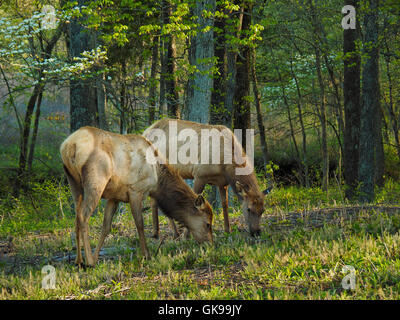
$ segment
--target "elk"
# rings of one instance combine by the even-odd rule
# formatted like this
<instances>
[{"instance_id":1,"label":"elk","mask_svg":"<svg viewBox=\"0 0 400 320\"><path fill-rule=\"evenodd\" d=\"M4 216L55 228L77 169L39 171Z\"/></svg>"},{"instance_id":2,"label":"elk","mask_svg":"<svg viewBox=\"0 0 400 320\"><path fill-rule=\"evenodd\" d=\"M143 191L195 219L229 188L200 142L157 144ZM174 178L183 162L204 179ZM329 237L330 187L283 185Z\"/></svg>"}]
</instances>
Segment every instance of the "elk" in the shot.
<instances>
[{"instance_id":1,"label":"elk","mask_svg":"<svg viewBox=\"0 0 400 320\"><path fill-rule=\"evenodd\" d=\"M228 186L231 186L233 190L238 197L242 204L242 209L249 232L253 236L260 234L260 219L264 209L264 196L269 192L270 188L261 192L259 188L252 164L243 149L240 143L230 129L222 125L216 125L202 124L189 121L170 119L165 118L156 122L143 132L143 136L150 140L161 150L165 149L165 155L169 160L171 156L170 143L172 138L176 144L177 150L181 150L184 146L184 150L199 150L209 144L209 140L193 139L182 139L181 134L185 132L194 131L196 136L201 136L203 130L213 131L221 138L228 138L231 143L225 144L220 149L219 154L221 157L217 163L210 161L205 164L201 160L201 152L197 151L194 161L179 162L178 158L173 164L170 160L170 165L174 167L184 179L194 179L194 192L198 194L202 192L206 184L214 185L218 187L223 209L224 223L224 231L230 233L230 227L228 213ZM157 205L153 204L152 208L153 220L153 237L157 238L159 233L158 220L158 212ZM234 150L238 150L242 157L244 162L240 164L234 161L228 162L223 158L238 152ZM250 168L246 174L237 174L237 170L244 167ZM165 139L163 140L160 132L164 134ZM213 155L210 153L208 157L211 159ZM207 150L211 150L209 145ZM171 126L173 123L175 127Z\"/></svg>"},{"instance_id":2,"label":"elk","mask_svg":"<svg viewBox=\"0 0 400 320\"><path fill-rule=\"evenodd\" d=\"M76 227L77 264L83 263L79 240L82 239L85 255L86 264L92 266L97 262L100 250L111 228L112 219L120 202L129 203L138 233L141 251L145 257L150 258L144 234L144 226L142 212L142 201L148 196L152 197L170 219L174 219L187 228L198 242L212 241L212 209L208 202L200 195L195 194L174 169L166 163L162 163L157 159L163 159L163 155L146 139L139 135L120 135L92 127L83 127L74 132L61 144L60 149L63 165L75 204L76 212L75 228ZM107 199L101 235L93 256L90 245L88 220L101 198ZM157 161L148 161L148 153L153 155Z\"/></svg>"}]
</instances>

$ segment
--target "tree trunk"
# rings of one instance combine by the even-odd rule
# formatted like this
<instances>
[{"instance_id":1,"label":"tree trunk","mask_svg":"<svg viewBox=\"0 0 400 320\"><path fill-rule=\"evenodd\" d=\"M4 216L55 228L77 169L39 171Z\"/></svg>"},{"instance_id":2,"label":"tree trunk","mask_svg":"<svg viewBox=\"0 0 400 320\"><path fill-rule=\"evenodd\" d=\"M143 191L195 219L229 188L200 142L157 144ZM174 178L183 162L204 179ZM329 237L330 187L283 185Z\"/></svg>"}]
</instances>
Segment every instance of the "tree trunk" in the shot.
<instances>
[{"instance_id":1,"label":"tree trunk","mask_svg":"<svg viewBox=\"0 0 400 320\"><path fill-rule=\"evenodd\" d=\"M377 103L376 107L377 109L375 113L376 117L375 122L376 120L375 127L375 142L374 140L375 148L375 174L374 178L375 184L379 187L384 187L384 173L385 165L384 167L385 162L383 142L382 129L383 114L382 109L380 103L380 95L379 80L377 89L378 93Z\"/></svg>"},{"instance_id":2,"label":"tree trunk","mask_svg":"<svg viewBox=\"0 0 400 320\"><path fill-rule=\"evenodd\" d=\"M317 47L315 51L316 57L316 67L319 85L320 87L320 103L319 114L321 125L321 130L322 146L323 164L322 169L323 173L322 184L322 188L324 191L328 191L329 179L329 159L327 139L327 126L326 103L325 88L324 81L322 75L320 56L320 52Z\"/></svg>"},{"instance_id":3,"label":"tree trunk","mask_svg":"<svg viewBox=\"0 0 400 320\"><path fill-rule=\"evenodd\" d=\"M27 170L29 174L31 172L34 155L34 151L35 149L38 131L40 118L41 106L43 95L44 88L43 87L38 96L36 104L35 120L34 125L31 141L29 153L28 158L28 163Z\"/></svg>"},{"instance_id":4,"label":"tree trunk","mask_svg":"<svg viewBox=\"0 0 400 320\"><path fill-rule=\"evenodd\" d=\"M158 49L159 51L158 44L158 37L157 37L153 39L152 58L151 71L150 80L150 86L148 103L149 105L149 115L148 124L150 125L154 122L155 118L156 100L157 102L156 91L157 86L156 77L158 61Z\"/></svg>"},{"instance_id":5,"label":"tree trunk","mask_svg":"<svg viewBox=\"0 0 400 320\"><path fill-rule=\"evenodd\" d=\"M194 15L198 28L196 36L191 38L191 42L189 60L190 64L197 69L194 74L190 76L189 83L190 88L185 113L188 120L194 121L202 123L207 123L209 119L211 96L213 85L212 71L214 52L214 44L213 40L214 32L212 31L213 19L204 17L203 11L215 12L215 0L197 0L194 9ZM210 28L210 31L202 32L206 28Z\"/></svg>"},{"instance_id":6,"label":"tree trunk","mask_svg":"<svg viewBox=\"0 0 400 320\"><path fill-rule=\"evenodd\" d=\"M359 201L364 202L369 202L373 201L375 195L374 190L375 164L374 153L375 153L376 115L379 105L379 80L378 49L377 45L378 41L378 21L377 16L378 4L378 0L369 0L369 9L364 18L364 29L365 33L364 42L364 53L366 57L362 78L362 93L363 101L361 113L360 147L359 170L359 180L361 184L360 190Z\"/></svg>"},{"instance_id":7,"label":"tree trunk","mask_svg":"<svg viewBox=\"0 0 400 320\"><path fill-rule=\"evenodd\" d=\"M360 124L361 114L360 91L360 56L357 52L356 44L360 37L360 27L359 22L357 19L356 29L344 29L343 35L344 71L344 83L343 87L344 95L344 108L345 118L344 141L344 174L345 182L347 186L346 191L346 198L351 199L354 197L358 182L359 148ZM357 10L358 6L358 0L345 1L346 4L353 5Z\"/></svg>"},{"instance_id":8,"label":"tree trunk","mask_svg":"<svg viewBox=\"0 0 400 320\"><path fill-rule=\"evenodd\" d=\"M302 165L305 185L307 188L310 187L309 174L309 170L307 154L307 137L303 118L302 105L302 95L300 89L300 88L297 77L293 69L293 61L291 58L290 64L292 76L295 81L297 93L297 105L299 120L300 125L302 134L302 153L303 151L302 158Z\"/></svg>"},{"instance_id":9,"label":"tree trunk","mask_svg":"<svg viewBox=\"0 0 400 320\"><path fill-rule=\"evenodd\" d=\"M167 112L169 117L180 119L180 108L179 101L178 86L176 76L176 45L175 36L171 34L165 37L166 52L165 63L166 64L165 85L166 98ZM172 4L167 0L162 0L163 10L163 24L166 25L170 23L170 17L172 14Z\"/></svg>"},{"instance_id":10,"label":"tree trunk","mask_svg":"<svg viewBox=\"0 0 400 320\"><path fill-rule=\"evenodd\" d=\"M231 128L232 126L234 110L234 103L236 88L237 66L237 52L234 44L228 42L226 45L226 58L227 62L226 79L226 92L224 102L226 113L226 117L224 120L227 126ZM230 19L230 23L226 22L225 25L225 33L230 36L234 38L239 37L240 32L242 28L243 12L245 8L241 7L240 11L231 13L236 17L237 15L239 19Z\"/></svg>"},{"instance_id":11,"label":"tree trunk","mask_svg":"<svg viewBox=\"0 0 400 320\"><path fill-rule=\"evenodd\" d=\"M70 80L70 120L71 122L70 131L73 132L79 128L86 125L95 126L99 126L98 116L97 95L95 85L95 80L91 79L87 80ZM79 57L82 52L93 49L94 40L92 35L85 31L79 19L75 18L70 21L69 50L70 58ZM81 6L87 4L87 0L79 0L77 5Z\"/></svg>"},{"instance_id":12,"label":"tree trunk","mask_svg":"<svg viewBox=\"0 0 400 320\"><path fill-rule=\"evenodd\" d=\"M213 76L213 88L211 96L210 117L210 124L222 124L231 127L231 116L225 106L226 80L225 51L226 47L225 34L225 18L220 17L216 17L214 24L214 54L217 60L215 65L216 71ZM221 11L224 10L220 4L216 10Z\"/></svg>"},{"instance_id":13,"label":"tree trunk","mask_svg":"<svg viewBox=\"0 0 400 320\"><path fill-rule=\"evenodd\" d=\"M256 63L256 52L254 47L252 53L252 60L251 69L253 84L253 91L255 102L257 117L257 121L258 127L260 134L260 141L262 149L263 159L263 169L265 172L269 159L268 149L266 141L265 130L261 108L261 101L260 103L261 97L258 88L258 82L255 65Z\"/></svg>"},{"instance_id":14,"label":"tree trunk","mask_svg":"<svg viewBox=\"0 0 400 320\"><path fill-rule=\"evenodd\" d=\"M311 15L311 22L313 29L313 40L315 44L314 48L315 52L315 62L318 81L320 89L320 108L318 108L318 113L321 124L321 131L323 164L322 165L322 171L323 175L322 180L322 188L324 191L328 191L329 179L329 159L327 139L327 124L326 101L325 86L322 72L321 59L320 39L322 33L321 28L321 24L317 16L317 11L313 2L314 1L309 0L309 3Z\"/></svg>"},{"instance_id":15,"label":"tree trunk","mask_svg":"<svg viewBox=\"0 0 400 320\"><path fill-rule=\"evenodd\" d=\"M242 129L242 146L246 149L246 137L245 130L251 128L250 99L250 71L251 49L247 46L243 46L239 49L241 53L237 56L236 67L236 79L234 101L233 108L234 106L234 129ZM241 34L241 38L247 37L246 31L250 30L251 20L251 4L246 1L243 4L243 13Z\"/></svg>"}]
</instances>

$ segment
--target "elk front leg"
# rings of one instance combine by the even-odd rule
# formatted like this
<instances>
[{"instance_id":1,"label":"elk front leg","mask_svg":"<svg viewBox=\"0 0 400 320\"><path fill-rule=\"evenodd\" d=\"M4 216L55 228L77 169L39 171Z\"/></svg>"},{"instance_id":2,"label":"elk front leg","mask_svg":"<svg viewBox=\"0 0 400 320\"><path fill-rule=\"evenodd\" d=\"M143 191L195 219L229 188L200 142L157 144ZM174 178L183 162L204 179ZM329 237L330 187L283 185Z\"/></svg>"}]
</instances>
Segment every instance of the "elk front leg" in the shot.
<instances>
[{"instance_id":1,"label":"elk front leg","mask_svg":"<svg viewBox=\"0 0 400 320\"><path fill-rule=\"evenodd\" d=\"M160 238L159 237L159 228L158 209L158 205L156 200L155 199L151 199L152 217L153 234L152 237L156 239Z\"/></svg>"},{"instance_id":2,"label":"elk front leg","mask_svg":"<svg viewBox=\"0 0 400 320\"><path fill-rule=\"evenodd\" d=\"M141 250L142 254L144 255L146 259L150 258L149 252L147 247L146 242L144 231L144 224L142 212L142 205L143 195L142 195L138 193L134 192L130 194L129 199L130 204L133 217L134 217L135 223L138 233Z\"/></svg>"},{"instance_id":3,"label":"elk front leg","mask_svg":"<svg viewBox=\"0 0 400 320\"><path fill-rule=\"evenodd\" d=\"M224 220L224 228L225 232L230 233L230 228L228 212L228 186L219 186L219 192L222 205Z\"/></svg>"},{"instance_id":4,"label":"elk front leg","mask_svg":"<svg viewBox=\"0 0 400 320\"><path fill-rule=\"evenodd\" d=\"M103 245L105 239L110 232L111 230L112 220L118 206L118 202L111 200L107 200L104 216L103 221L103 226L101 235L97 246L94 255L94 262L96 263L98 259L101 248Z\"/></svg>"},{"instance_id":5,"label":"elk front leg","mask_svg":"<svg viewBox=\"0 0 400 320\"><path fill-rule=\"evenodd\" d=\"M173 219L169 218L168 217L170 226L171 227L174 233L174 239L178 239L180 235L177 228L175 223Z\"/></svg>"}]
</instances>

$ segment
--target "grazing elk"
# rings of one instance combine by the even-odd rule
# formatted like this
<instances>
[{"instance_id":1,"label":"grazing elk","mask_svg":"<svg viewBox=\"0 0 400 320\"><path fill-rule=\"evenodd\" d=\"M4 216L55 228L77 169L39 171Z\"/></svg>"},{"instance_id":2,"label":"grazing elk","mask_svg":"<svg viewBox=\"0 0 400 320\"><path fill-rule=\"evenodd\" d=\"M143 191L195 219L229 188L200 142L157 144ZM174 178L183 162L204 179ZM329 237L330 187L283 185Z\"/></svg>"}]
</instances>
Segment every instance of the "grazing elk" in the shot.
<instances>
[{"instance_id":1,"label":"grazing elk","mask_svg":"<svg viewBox=\"0 0 400 320\"><path fill-rule=\"evenodd\" d=\"M264 209L264 197L270 189L261 192L259 188L252 164L240 144L230 129L222 125L211 125L182 120L168 119L163 119L156 122L144 131L143 136L153 142L160 150L164 150L164 154L169 160L169 164L175 168L184 179L194 179L194 191L198 194L202 192L206 184L218 186L223 210L225 231L230 232L228 212L228 186L230 186L241 201L243 213L250 233L254 236L260 233L260 219ZM213 144L218 141L210 137L207 141L199 137L207 130L219 139L227 139L230 143L219 144L219 150L210 152L210 138ZM193 161L178 162L177 155L171 152L171 145L175 147L180 155L185 151L195 152ZM158 225L158 214L157 205L153 204L153 236L158 237L159 230ZM205 147L210 153L204 158L199 150ZM242 163L238 163L233 156L238 151L242 159ZM238 174L236 170L247 168L246 174ZM214 162L211 158L217 153L221 157ZM233 160L225 161L228 156ZM195 133L190 137L190 131ZM175 161L170 161L172 156ZM208 159L205 164L203 159ZM174 139L172 145L170 139Z\"/></svg>"},{"instance_id":2,"label":"grazing elk","mask_svg":"<svg viewBox=\"0 0 400 320\"><path fill-rule=\"evenodd\" d=\"M151 143L143 137L138 135L121 135L90 127L83 127L73 133L61 144L60 151L64 167L76 207L76 237L77 253L76 264L83 263L80 247L80 238L82 238L87 265L94 265L98 259L99 253L105 239L110 231L112 219L119 202L130 203L131 209L138 233L142 253L147 259L149 255L145 239L142 211L142 201L148 195L156 200L158 204L169 218L176 220L187 228L198 242L212 241L212 209L208 202L200 195L195 194L174 169L167 164L159 161L148 161L146 153L150 152L155 159L164 158ZM88 220L101 198L107 198L102 231L97 247L93 256L90 246Z\"/></svg>"}]
</instances>

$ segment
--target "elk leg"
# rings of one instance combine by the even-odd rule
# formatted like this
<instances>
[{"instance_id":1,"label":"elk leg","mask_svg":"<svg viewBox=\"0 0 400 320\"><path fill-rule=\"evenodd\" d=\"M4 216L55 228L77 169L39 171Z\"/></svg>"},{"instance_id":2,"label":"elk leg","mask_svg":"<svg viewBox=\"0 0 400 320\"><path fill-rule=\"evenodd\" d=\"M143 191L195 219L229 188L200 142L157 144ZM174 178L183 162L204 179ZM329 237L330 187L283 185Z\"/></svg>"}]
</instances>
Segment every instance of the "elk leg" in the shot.
<instances>
[{"instance_id":1,"label":"elk leg","mask_svg":"<svg viewBox=\"0 0 400 320\"><path fill-rule=\"evenodd\" d=\"M158 239L159 237L159 228L158 209L158 205L156 200L155 199L151 199L152 216L153 234L152 238Z\"/></svg>"},{"instance_id":2,"label":"elk leg","mask_svg":"<svg viewBox=\"0 0 400 320\"><path fill-rule=\"evenodd\" d=\"M83 201L81 210L78 214L78 220L80 232L80 236L82 236L83 244L85 252L86 264L90 266L94 266L95 262L92 253L90 245L89 234L89 219L100 200L102 192L104 188L100 191L95 188L91 190L87 190L85 188Z\"/></svg>"},{"instance_id":3,"label":"elk leg","mask_svg":"<svg viewBox=\"0 0 400 320\"><path fill-rule=\"evenodd\" d=\"M225 232L230 233L230 229L228 211L228 186L219 186L219 192L222 205L224 220L224 228Z\"/></svg>"},{"instance_id":4,"label":"elk leg","mask_svg":"<svg viewBox=\"0 0 400 320\"><path fill-rule=\"evenodd\" d=\"M98 259L100 251L105 239L109 233L110 233L111 229L112 220L118 206L118 202L111 200L107 200L104 216L103 221L103 226L101 235L97 246L94 255L94 263L96 263Z\"/></svg>"},{"instance_id":5,"label":"elk leg","mask_svg":"<svg viewBox=\"0 0 400 320\"><path fill-rule=\"evenodd\" d=\"M142 205L143 195L136 193L131 193L129 197L129 200L133 217L134 217L135 223L138 233L141 250L142 254L144 255L146 259L150 258L149 252L146 243L144 231L144 225L142 211Z\"/></svg>"},{"instance_id":6,"label":"elk leg","mask_svg":"<svg viewBox=\"0 0 400 320\"><path fill-rule=\"evenodd\" d=\"M82 204L83 195L83 191L81 186L77 184L73 178L69 173L66 167L64 165L64 171L66 175L74 202L76 215L75 224L75 232L76 246L77 254L75 262L78 266L79 265L83 264L83 262L80 243L80 228L78 216L78 212L80 212Z\"/></svg>"},{"instance_id":7,"label":"elk leg","mask_svg":"<svg viewBox=\"0 0 400 320\"><path fill-rule=\"evenodd\" d=\"M168 217L170 226L173 229L174 233L174 239L178 239L180 235L179 234L178 230L175 223L173 219L169 218Z\"/></svg>"},{"instance_id":8,"label":"elk leg","mask_svg":"<svg viewBox=\"0 0 400 320\"><path fill-rule=\"evenodd\" d=\"M76 261L75 259L75 264L79 265L83 264L83 260L81 251L80 240L80 235L79 220L77 216L76 215L75 224L76 248L77 252Z\"/></svg>"}]
</instances>

